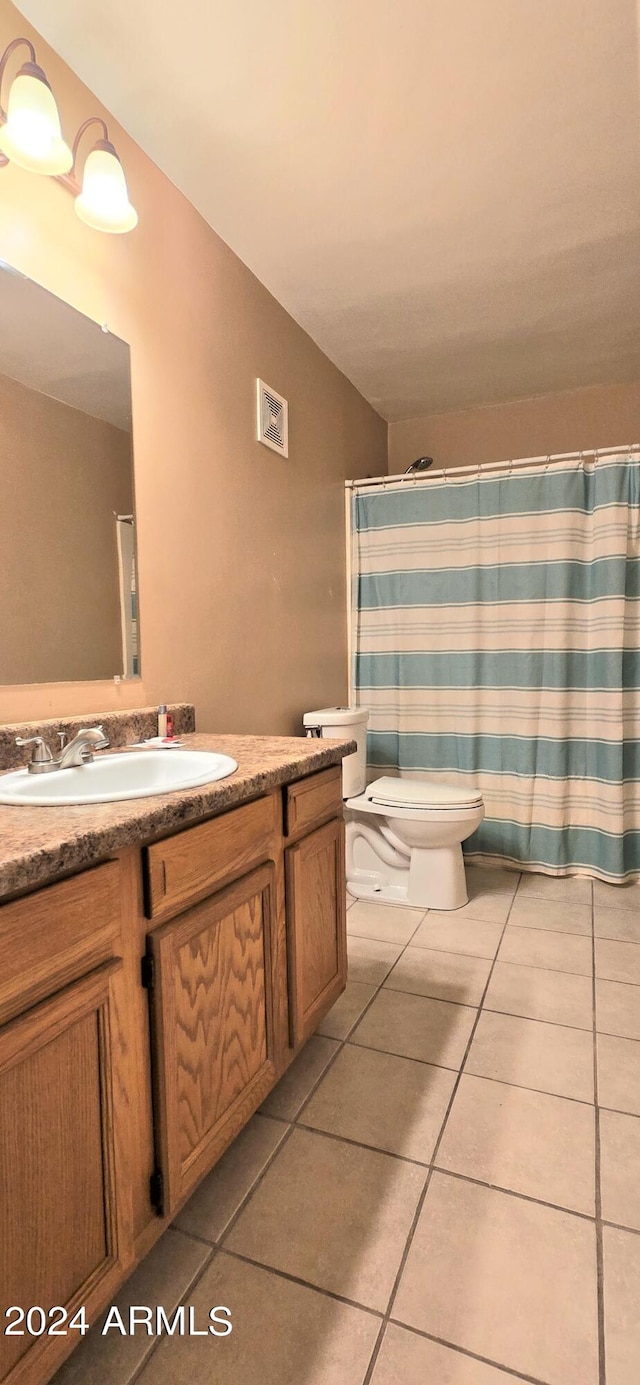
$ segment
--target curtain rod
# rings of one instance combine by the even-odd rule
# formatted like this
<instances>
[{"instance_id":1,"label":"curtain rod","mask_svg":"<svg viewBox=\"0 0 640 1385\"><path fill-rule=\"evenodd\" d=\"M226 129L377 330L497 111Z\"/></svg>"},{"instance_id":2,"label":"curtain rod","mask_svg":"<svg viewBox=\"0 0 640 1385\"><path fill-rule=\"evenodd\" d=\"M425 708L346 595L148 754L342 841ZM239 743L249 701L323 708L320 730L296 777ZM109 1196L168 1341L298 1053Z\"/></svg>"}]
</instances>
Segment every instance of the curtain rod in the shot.
<instances>
[{"instance_id":1,"label":"curtain rod","mask_svg":"<svg viewBox=\"0 0 640 1385\"><path fill-rule=\"evenodd\" d=\"M504 470L508 473L517 468L592 457L596 460L601 457L630 453L640 450L640 443L616 447L593 449L586 449L560 454L553 454L466 466L444 467L434 471L410 474L402 473L387 476L345 481L345 489L352 489L370 486L384 486L402 482L421 483L431 481L437 476L447 479L452 474L467 473L471 478L482 473Z\"/></svg>"}]
</instances>

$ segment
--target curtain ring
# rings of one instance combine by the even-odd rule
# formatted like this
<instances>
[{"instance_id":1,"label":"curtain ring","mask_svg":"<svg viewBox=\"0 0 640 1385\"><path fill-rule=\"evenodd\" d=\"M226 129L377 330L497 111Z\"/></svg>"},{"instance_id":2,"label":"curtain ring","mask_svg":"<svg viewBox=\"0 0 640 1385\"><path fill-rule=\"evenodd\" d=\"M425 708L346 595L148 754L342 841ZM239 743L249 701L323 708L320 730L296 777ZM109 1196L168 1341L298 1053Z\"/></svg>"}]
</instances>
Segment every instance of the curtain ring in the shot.
<instances>
[{"instance_id":1,"label":"curtain ring","mask_svg":"<svg viewBox=\"0 0 640 1385\"><path fill-rule=\"evenodd\" d=\"M511 476L513 471L513 459L509 459L508 470L508 475Z\"/></svg>"},{"instance_id":2,"label":"curtain ring","mask_svg":"<svg viewBox=\"0 0 640 1385\"><path fill-rule=\"evenodd\" d=\"M447 467L443 467L443 478L446 483L447 479Z\"/></svg>"},{"instance_id":3,"label":"curtain ring","mask_svg":"<svg viewBox=\"0 0 640 1385\"><path fill-rule=\"evenodd\" d=\"M549 453L546 458L546 461L544 469L545 473L549 470L550 462L551 458Z\"/></svg>"}]
</instances>

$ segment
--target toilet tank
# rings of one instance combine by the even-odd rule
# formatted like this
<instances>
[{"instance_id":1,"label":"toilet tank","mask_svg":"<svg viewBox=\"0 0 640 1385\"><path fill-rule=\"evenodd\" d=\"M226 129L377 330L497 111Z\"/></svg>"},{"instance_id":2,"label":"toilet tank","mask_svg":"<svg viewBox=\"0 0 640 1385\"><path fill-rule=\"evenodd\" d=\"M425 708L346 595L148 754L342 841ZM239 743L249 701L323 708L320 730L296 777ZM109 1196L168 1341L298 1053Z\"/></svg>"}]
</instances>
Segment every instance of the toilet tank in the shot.
<instances>
[{"instance_id":1,"label":"toilet tank","mask_svg":"<svg viewBox=\"0 0 640 1385\"><path fill-rule=\"evenodd\" d=\"M344 799L356 796L364 791L366 780L366 730L369 718L369 709L358 707L333 707L305 713L303 717L303 724L308 736L317 735L330 739L354 739L357 743L357 750L342 760L342 795Z\"/></svg>"}]
</instances>

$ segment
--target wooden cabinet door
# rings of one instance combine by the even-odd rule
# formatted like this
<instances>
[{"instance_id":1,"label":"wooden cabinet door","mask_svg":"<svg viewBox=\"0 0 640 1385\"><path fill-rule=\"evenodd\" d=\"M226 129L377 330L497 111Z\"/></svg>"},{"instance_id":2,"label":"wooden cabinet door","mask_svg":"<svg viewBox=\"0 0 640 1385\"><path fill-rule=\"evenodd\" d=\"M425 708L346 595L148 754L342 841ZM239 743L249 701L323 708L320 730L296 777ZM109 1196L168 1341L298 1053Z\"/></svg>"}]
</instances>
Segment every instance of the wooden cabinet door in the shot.
<instances>
[{"instance_id":1,"label":"wooden cabinet door","mask_svg":"<svg viewBox=\"0 0 640 1385\"><path fill-rule=\"evenodd\" d=\"M231 886L216 893L148 935L148 946L154 965L151 1002L157 1148L162 1178L161 1211L169 1216L217 1159L261 1102L278 1076L277 1063L282 1040L278 1032L275 996L286 984L276 942L278 896L275 864L270 861Z\"/></svg>"},{"instance_id":2,"label":"wooden cabinet door","mask_svg":"<svg viewBox=\"0 0 640 1385\"><path fill-rule=\"evenodd\" d=\"M132 1256L132 1238L120 1144L122 1125L117 1064L120 1047L115 996L121 962L112 960L0 1029L0 1381L21 1385L46 1380L80 1337L76 1330L65 1336L27 1336L24 1320L20 1325L25 1335L6 1335L6 1312L11 1306L67 1309L69 1320L83 1304L88 1316L120 1284Z\"/></svg>"},{"instance_id":3,"label":"wooden cabinet door","mask_svg":"<svg viewBox=\"0 0 640 1385\"><path fill-rule=\"evenodd\" d=\"M285 854L289 969L289 1008L292 1046L296 1047L306 1040L343 990L346 982L346 897L344 851L344 825L341 818L331 821L288 849Z\"/></svg>"}]
</instances>

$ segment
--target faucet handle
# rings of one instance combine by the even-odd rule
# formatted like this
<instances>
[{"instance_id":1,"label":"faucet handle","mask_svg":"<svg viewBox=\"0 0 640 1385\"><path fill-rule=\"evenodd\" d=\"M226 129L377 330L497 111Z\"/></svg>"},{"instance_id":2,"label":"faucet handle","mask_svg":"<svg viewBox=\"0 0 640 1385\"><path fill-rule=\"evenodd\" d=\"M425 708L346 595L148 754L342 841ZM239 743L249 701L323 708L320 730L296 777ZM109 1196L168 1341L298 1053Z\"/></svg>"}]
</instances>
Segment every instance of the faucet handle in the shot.
<instances>
[{"instance_id":1,"label":"faucet handle","mask_svg":"<svg viewBox=\"0 0 640 1385\"><path fill-rule=\"evenodd\" d=\"M41 736L37 735L29 738L15 737L15 745L22 747L32 744L34 748L31 757L31 764L34 765L46 764L52 761L53 757L50 748Z\"/></svg>"}]
</instances>

